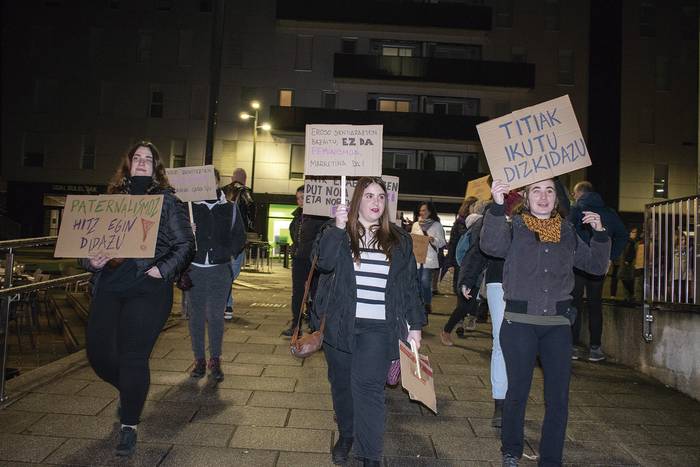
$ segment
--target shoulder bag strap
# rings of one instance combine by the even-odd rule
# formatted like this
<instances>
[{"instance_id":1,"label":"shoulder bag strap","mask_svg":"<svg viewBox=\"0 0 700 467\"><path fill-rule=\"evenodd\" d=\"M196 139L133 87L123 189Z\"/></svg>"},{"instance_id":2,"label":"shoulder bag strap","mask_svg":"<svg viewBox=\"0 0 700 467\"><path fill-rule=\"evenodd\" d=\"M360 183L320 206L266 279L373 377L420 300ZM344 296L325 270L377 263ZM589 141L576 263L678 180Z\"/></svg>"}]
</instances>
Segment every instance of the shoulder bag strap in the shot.
<instances>
[{"instance_id":1,"label":"shoulder bag strap","mask_svg":"<svg viewBox=\"0 0 700 467\"><path fill-rule=\"evenodd\" d=\"M315 271L316 270L317 256L314 256L312 263L311 268L306 280L304 293L298 320L294 329L292 340L292 345L296 342L299 331L301 327L301 322L303 315L307 308L308 296ZM322 334L325 326L325 312L322 317L319 331L320 331Z\"/></svg>"}]
</instances>

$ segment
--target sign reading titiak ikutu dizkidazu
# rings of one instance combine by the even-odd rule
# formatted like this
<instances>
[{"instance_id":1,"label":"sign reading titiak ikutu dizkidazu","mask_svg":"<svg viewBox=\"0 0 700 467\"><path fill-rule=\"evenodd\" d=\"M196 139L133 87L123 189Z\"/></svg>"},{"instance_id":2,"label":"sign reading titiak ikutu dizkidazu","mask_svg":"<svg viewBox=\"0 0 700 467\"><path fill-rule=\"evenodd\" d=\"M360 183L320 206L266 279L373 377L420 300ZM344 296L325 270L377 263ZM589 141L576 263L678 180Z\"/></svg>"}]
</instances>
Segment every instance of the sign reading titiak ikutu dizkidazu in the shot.
<instances>
[{"instance_id":1,"label":"sign reading titiak ikutu dizkidazu","mask_svg":"<svg viewBox=\"0 0 700 467\"><path fill-rule=\"evenodd\" d=\"M527 185L535 182L580 169L592 164L568 94L537 105L518 110L502 117L477 125L479 135L493 179L499 179L509 184L511 189Z\"/></svg>"},{"instance_id":2,"label":"sign reading titiak ikutu dizkidazu","mask_svg":"<svg viewBox=\"0 0 700 467\"><path fill-rule=\"evenodd\" d=\"M85 258L100 254L113 258L150 258L154 256L164 195L101 195L97 196L79 195L67 195L54 257Z\"/></svg>"},{"instance_id":3,"label":"sign reading titiak ikutu dizkidazu","mask_svg":"<svg viewBox=\"0 0 700 467\"><path fill-rule=\"evenodd\" d=\"M324 176L381 176L383 125L338 125L314 124L306 125L305 140L305 175Z\"/></svg>"}]
</instances>

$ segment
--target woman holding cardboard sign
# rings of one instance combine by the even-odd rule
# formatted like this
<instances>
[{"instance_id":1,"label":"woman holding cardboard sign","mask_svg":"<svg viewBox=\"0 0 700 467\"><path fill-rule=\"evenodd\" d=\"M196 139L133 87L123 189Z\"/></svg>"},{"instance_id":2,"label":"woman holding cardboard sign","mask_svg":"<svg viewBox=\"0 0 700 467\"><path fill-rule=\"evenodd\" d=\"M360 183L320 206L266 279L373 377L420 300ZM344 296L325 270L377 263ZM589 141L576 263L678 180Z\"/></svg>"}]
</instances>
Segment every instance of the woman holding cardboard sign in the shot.
<instances>
[{"instance_id":1,"label":"woman holding cardboard sign","mask_svg":"<svg viewBox=\"0 0 700 467\"><path fill-rule=\"evenodd\" d=\"M356 455L362 458L365 466L379 466L381 462L385 421L385 399L384 390L391 361L399 359L398 340L412 340L420 344L424 315L417 287L417 273L410 235L389 221L385 183L380 177L364 177L359 179L349 207L342 205L337 208L335 220L325 226L317 238L313 253L317 258L317 266L321 274L315 301L314 313L325 314L324 352L328 365L328 374L340 437L331 451L334 464L345 464L354 442ZM319 315L311 315L318 328Z\"/></svg>"},{"instance_id":2,"label":"woman holding cardboard sign","mask_svg":"<svg viewBox=\"0 0 700 467\"><path fill-rule=\"evenodd\" d=\"M423 202L419 205L417 221L413 224L411 233L417 235L423 235L429 238L429 242L425 263L418 264L419 270L421 293L426 313L432 313L431 303L432 301L432 281L433 273L440 268L438 255L441 248L445 246L446 242L444 229L440 222L435 208L432 202Z\"/></svg>"},{"instance_id":3,"label":"woman holding cardboard sign","mask_svg":"<svg viewBox=\"0 0 700 467\"><path fill-rule=\"evenodd\" d=\"M185 205L175 197L169 185L156 147L151 142L140 142L131 148L124 157L108 189L109 194L151 195L164 195L154 257L145 259L111 259L103 255L81 260L84 267L94 273L92 278L93 294L87 331L87 353L90 363L96 374L119 391L119 415L121 423L120 438L115 453L120 456L130 456L135 450L137 425L145 402L150 382L148 361L155 342L171 310L173 294L173 283L178 274L188 265L194 253L194 240Z\"/></svg>"},{"instance_id":4,"label":"woman holding cardboard sign","mask_svg":"<svg viewBox=\"0 0 700 467\"><path fill-rule=\"evenodd\" d=\"M594 232L590 246L581 240L570 223L562 219L557 210L556 186L553 180L549 179L526 186L522 212L507 222L504 213L504 196L509 190L508 184L494 179L491 190L495 203L485 216L480 239L481 249L488 255L504 258L503 281L504 298L506 303L504 321L501 326L500 341L506 364L508 387L503 411L502 434L503 466L516 466L523 452L523 431L526 405L536 358L539 353L544 375L545 413L539 451L539 465L553 466L561 464L568 413L568 398L571 367L571 324L575 320L576 310L571 304L574 281L573 267L595 274L604 274L607 268L610 246L610 240L597 213L583 212L582 222L591 226Z\"/></svg>"}]
</instances>

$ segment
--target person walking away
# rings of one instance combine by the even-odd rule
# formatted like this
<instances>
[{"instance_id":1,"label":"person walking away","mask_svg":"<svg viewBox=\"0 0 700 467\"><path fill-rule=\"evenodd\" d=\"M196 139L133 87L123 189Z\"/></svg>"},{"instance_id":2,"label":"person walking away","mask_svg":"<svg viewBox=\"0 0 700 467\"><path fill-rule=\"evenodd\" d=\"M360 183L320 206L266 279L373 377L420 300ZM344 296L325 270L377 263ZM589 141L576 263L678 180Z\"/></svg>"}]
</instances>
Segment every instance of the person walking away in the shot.
<instances>
[{"instance_id":1,"label":"person walking away","mask_svg":"<svg viewBox=\"0 0 700 467\"><path fill-rule=\"evenodd\" d=\"M457 283L460 265L456 258L456 249L462 234L467 231L465 221L470 212L470 207L478 200L476 197L470 196L465 199L459 209L456 217L450 231L449 241L447 246L446 269L453 269L452 282L452 289L457 301L456 308L461 306L464 301L461 294L458 289ZM461 338L464 333L464 326L458 323L456 332Z\"/></svg>"},{"instance_id":2,"label":"person walking away","mask_svg":"<svg viewBox=\"0 0 700 467\"><path fill-rule=\"evenodd\" d=\"M474 330L476 326L476 316L478 288L481 284L483 266L474 281L477 282L473 289L471 294L464 294L459 283L460 279L463 279L463 272L469 265L469 261L478 260L478 258L471 258L478 255L474 250L479 250L478 239L482 223L483 212L488 203L484 201L478 201L471 206L472 211L466 219L467 230L464 235L462 241L469 241L469 246L467 250L461 258L460 273L458 277L459 295L461 299L449 318L440 334L440 339L442 344L448 346L454 345L451 338L451 334L458 322L468 317L468 325L464 327L469 330Z\"/></svg>"},{"instance_id":3,"label":"person walking away","mask_svg":"<svg viewBox=\"0 0 700 467\"><path fill-rule=\"evenodd\" d=\"M589 245L594 233L590 226L582 222L582 212L587 211L595 212L600 215L611 239L612 244L609 260L614 261L621 255L628 240L629 236L623 223L616 212L606 206L599 194L593 191L593 185L586 180L575 184L573 194L575 201L569 213L568 219L573 225L578 235ZM575 282L573 290L574 307L580 312L572 328L574 346L580 345L581 314L583 310L583 297L585 291L588 314L590 339L590 346L588 360L594 362L604 361L606 357L601 348L601 342L603 326L602 309L602 290L605 277L605 273L599 275L587 273L579 269L575 271ZM580 358L579 348L573 347L571 353L571 358L575 360Z\"/></svg>"},{"instance_id":4,"label":"person walking away","mask_svg":"<svg viewBox=\"0 0 700 467\"><path fill-rule=\"evenodd\" d=\"M568 415L568 399L571 365L570 353L572 338L570 326L576 314L570 295L574 282L574 267L591 274L602 275L607 269L610 252L610 240L602 223L600 214L589 211L583 211L581 223L592 228L590 246L579 237L570 223L562 219L557 210L556 192L553 180L548 179L525 186L523 210L508 222L504 214L504 196L508 191L508 185L500 180L494 180L491 190L495 202L484 218L480 241L481 249L488 255L505 259L503 271L503 287L506 306L500 333L500 342L505 359L508 385L504 407L501 433L503 466L517 466L523 451L523 436L526 406L530 390L534 367L538 354L544 375L545 414L539 445L539 466L561 466Z\"/></svg>"},{"instance_id":5,"label":"person walking away","mask_svg":"<svg viewBox=\"0 0 700 467\"><path fill-rule=\"evenodd\" d=\"M413 341L420 347L421 329L426 320L419 294L417 271L410 235L389 221L386 186L380 177L361 177L358 182L349 206L339 205L335 219L324 226L313 249L321 275L311 318L318 327L319 313L325 313L324 352L328 366L328 373L339 436L332 450L333 464L346 464L353 445L355 455L361 458L364 466L381 466L385 425L385 387L390 361L399 359L398 340Z\"/></svg>"},{"instance_id":6,"label":"person walking away","mask_svg":"<svg viewBox=\"0 0 700 467\"><path fill-rule=\"evenodd\" d=\"M221 312L230 292L233 273L230 260L242 253L246 240L244 226L235 203L227 201L222 189L217 188L217 199L194 202L192 208L194 220L193 225L197 243L197 249L189 272L193 287L186 291L189 305L189 318L188 323L195 366L189 375L194 378L201 378L206 374L207 364L205 356L205 323L207 329L210 357L208 366L212 377L217 383L223 381L224 375L221 366L222 344L224 329L224 316ZM218 184L219 172L215 169Z\"/></svg>"},{"instance_id":7,"label":"person walking away","mask_svg":"<svg viewBox=\"0 0 700 467\"><path fill-rule=\"evenodd\" d=\"M620 276L623 286L625 294L624 299L627 302L634 302L635 276L635 265L638 231L637 227L632 227L629 232L629 238L621 256L622 266L621 264Z\"/></svg>"},{"instance_id":8,"label":"person walking away","mask_svg":"<svg viewBox=\"0 0 700 467\"><path fill-rule=\"evenodd\" d=\"M292 320L288 329L282 332L283 336L291 337L299 320L306 281L312 267L311 254L313 242L324 223L328 221L328 217L306 215L303 213L304 197L304 184L296 189L296 197L297 207L293 213L293 217L289 229L293 243L291 248L292 266ZM317 274L315 274L310 288L309 297L313 297L316 289Z\"/></svg>"},{"instance_id":9,"label":"person walking away","mask_svg":"<svg viewBox=\"0 0 700 467\"><path fill-rule=\"evenodd\" d=\"M236 168L233 172L231 179L231 183L223 187L224 192L227 200L237 205L239 215L247 233L255 232L256 206L252 196L252 191L246 186L247 174L243 168ZM231 266L233 274L231 288L229 292L224 315L225 320L232 320L234 299L232 291L233 282L238 277L245 262L245 247L238 256L232 258Z\"/></svg>"},{"instance_id":10,"label":"person walking away","mask_svg":"<svg viewBox=\"0 0 700 467\"><path fill-rule=\"evenodd\" d=\"M92 297L86 335L86 351L89 363L97 375L119 391L119 416L121 425L115 454L119 456L130 456L136 449L137 429L150 384L149 358L158 336L171 311L173 300L173 285L180 272L186 268L193 256L195 247L193 233L188 219L186 206L176 198L169 184L157 148L151 142L143 141L130 148L124 156L106 191L110 194L145 195L163 195L154 256L150 258L126 259L113 259L103 252L99 252L93 257L80 260L81 265L92 273Z\"/></svg>"},{"instance_id":11,"label":"person walking away","mask_svg":"<svg viewBox=\"0 0 700 467\"><path fill-rule=\"evenodd\" d=\"M444 229L440 223L434 206L432 202L423 202L419 205L417 221L412 226L411 234L424 235L429 237L429 246L427 252L425 263L419 265L420 289L426 314L432 313L432 276L433 270L439 269L438 250L447 244L445 237Z\"/></svg>"}]
</instances>

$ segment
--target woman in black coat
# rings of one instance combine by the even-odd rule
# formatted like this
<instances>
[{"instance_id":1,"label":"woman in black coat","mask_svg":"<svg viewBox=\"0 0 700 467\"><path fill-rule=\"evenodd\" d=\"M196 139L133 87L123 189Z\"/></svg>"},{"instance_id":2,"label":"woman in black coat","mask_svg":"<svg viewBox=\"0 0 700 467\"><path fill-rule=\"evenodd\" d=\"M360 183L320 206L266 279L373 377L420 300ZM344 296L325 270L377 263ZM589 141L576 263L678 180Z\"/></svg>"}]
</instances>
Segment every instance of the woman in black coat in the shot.
<instances>
[{"instance_id":1,"label":"woman in black coat","mask_svg":"<svg viewBox=\"0 0 700 467\"><path fill-rule=\"evenodd\" d=\"M108 194L163 195L163 202L154 258L112 259L102 253L80 262L93 274L93 293L87 330L87 355L92 368L100 378L114 386L119 392L119 414L121 421L120 439L115 452L120 456L129 456L135 451L136 429L150 385L149 358L157 338L171 311L173 294L173 284L177 276L190 262L194 253L194 238L184 204L175 197L169 184L156 147L151 142L139 142L128 151L108 188Z\"/></svg>"},{"instance_id":2,"label":"woman in black coat","mask_svg":"<svg viewBox=\"0 0 700 467\"><path fill-rule=\"evenodd\" d=\"M354 441L356 455L368 466L381 465L385 414L384 389L390 362L399 358L398 340L413 340L419 347L425 318L420 298L416 265L410 237L406 232L389 222L385 184L380 178L363 177L358 182L349 207L339 206L333 224L327 224L320 234L315 247L318 268L321 273L314 310L325 314L324 352L328 365L328 373L339 432L339 437L332 451L333 463L345 464Z\"/></svg>"}]
</instances>

